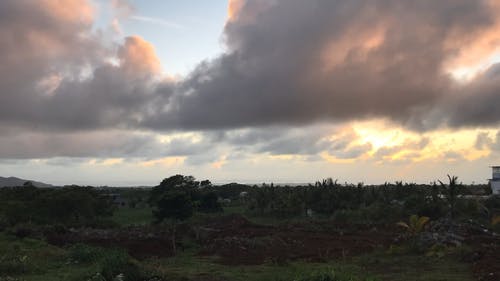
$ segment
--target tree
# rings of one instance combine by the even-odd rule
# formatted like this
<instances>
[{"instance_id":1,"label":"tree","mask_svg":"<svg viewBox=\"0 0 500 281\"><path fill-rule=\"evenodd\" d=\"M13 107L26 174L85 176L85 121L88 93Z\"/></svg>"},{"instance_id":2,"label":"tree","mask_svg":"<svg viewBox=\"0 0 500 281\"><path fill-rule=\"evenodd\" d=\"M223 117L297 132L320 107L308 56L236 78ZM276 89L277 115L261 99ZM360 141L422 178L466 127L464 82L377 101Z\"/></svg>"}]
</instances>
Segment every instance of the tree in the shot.
<instances>
[{"instance_id":1,"label":"tree","mask_svg":"<svg viewBox=\"0 0 500 281\"><path fill-rule=\"evenodd\" d=\"M176 230L178 222L183 221L191 217L194 211L194 198L197 196L199 184L193 176L185 176L177 174L168 178L166 178L157 186L152 189L150 194L149 203L153 208L153 214L155 218L155 222L159 223L165 220L170 222L172 229L172 248L175 255L176 249Z\"/></svg>"},{"instance_id":2,"label":"tree","mask_svg":"<svg viewBox=\"0 0 500 281\"><path fill-rule=\"evenodd\" d=\"M191 176L185 176L177 174L168 178L166 178L157 186L153 187L150 193L149 202L150 206L154 207L165 192L176 190L182 190L186 191L195 189L199 187L199 182L195 181L195 178Z\"/></svg>"},{"instance_id":3,"label":"tree","mask_svg":"<svg viewBox=\"0 0 500 281\"><path fill-rule=\"evenodd\" d=\"M156 223L159 223L167 219L178 221L182 221L187 219L193 215L193 203L189 195L184 192L180 191L165 192L159 200L156 207L153 211Z\"/></svg>"},{"instance_id":4,"label":"tree","mask_svg":"<svg viewBox=\"0 0 500 281\"><path fill-rule=\"evenodd\" d=\"M3 216L12 224L24 222L30 222L42 224L53 223L60 223L73 226L94 225L100 222L106 217L110 217L113 212L113 206L111 202L98 191L90 187L71 186L62 188L49 188L39 189L33 186L25 185L21 187L7 188L0 190L0 217Z\"/></svg>"},{"instance_id":5,"label":"tree","mask_svg":"<svg viewBox=\"0 0 500 281\"><path fill-rule=\"evenodd\" d=\"M214 192L209 192L202 195L199 204L198 210L201 212L207 213L211 213L222 212L223 210L221 204L219 203L217 194Z\"/></svg>"},{"instance_id":6,"label":"tree","mask_svg":"<svg viewBox=\"0 0 500 281\"><path fill-rule=\"evenodd\" d=\"M212 182L211 184L210 180L204 180L200 182L199 187L202 188L207 188L212 187Z\"/></svg>"},{"instance_id":7,"label":"tree","mask_svg":"<svg viewBox=\"0 0 500 281\"><path fill-rule=\"evenodd\" d=\"M441 181L439 181L444 190L446 191L445 196L449 204L451 218L455 218L456 208L456 203L458 196L459 190L458 177L454 176L447 175L449 182L448 186Z\"/></svg>"},{"instance_id":8,"label":"tree","mask_svg":"<svg viewBox=\"0 0 500 281\"><path fill-rule=\"evenodd\" d=\"M159 223L167 219L171 223L172 229L172 248L175 256L176 250L176 230L178 221L183 221L189 218L193 215L193 203L190 196L185 192L177 190L173 190L171 191L165 192L157 202L156 208L152 211L155 218L156 223Z\"/></svg>"}]
</instances>

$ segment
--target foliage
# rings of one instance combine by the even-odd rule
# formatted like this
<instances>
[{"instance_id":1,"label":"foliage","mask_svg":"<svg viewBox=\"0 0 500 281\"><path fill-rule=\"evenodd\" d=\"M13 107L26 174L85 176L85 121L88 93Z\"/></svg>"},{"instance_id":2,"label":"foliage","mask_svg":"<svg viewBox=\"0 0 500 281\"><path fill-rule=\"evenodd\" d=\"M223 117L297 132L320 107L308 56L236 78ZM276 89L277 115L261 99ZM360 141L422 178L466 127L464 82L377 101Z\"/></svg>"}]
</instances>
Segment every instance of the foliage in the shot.
<instances>
[{"instance_id":1,"label":"foliage","mask_svg":"<svg viewBox=\"0 0 500 281\"><path fill-rule=\"evenodd\" d=\"M71 263L90 263L98 261L102 256L103 254L102 250L99 248L93 247L86 244L78 243L71 246L68 251L69 261Z\"/></svg>"},{"instance_id":2,"label":"foliage","mask_svg":"<svg viewBox=\"0 0 500 281\"><path fill-rule=\"evenodd\" d=\"M153 210L153 214L155 218L157 223L158 223L166 219L169 219L175 221L181 221L187 219L193 215L193 203L190 197L187 193L180 190L174 190L163 193L157 202L156 209Z\"/></svg>"},{"instance_id":3,"label":"foliage","mask_svg":"<svg viewBox=\"0 0 500 281\"><path fill-rule=\"evenodd\" d=\"M193 176L174 175L161 181L161 183L157 186L156 186L151 190L148 202L153 207L157 205L159 201L165 193L173 191L182 191L188 193L192 192L195 189L199 187L199 182L197 182Z\"/></svg>"},{"instance_id":4,"label":"foliage","mask_svg":"<svg viewBox=\"0 0 500 281\"><path fill-rule=\"evenodd\" d=\"M459 189L460 185L458 183L458 177L454 176L447 175L449 181L448 185L445 184L441 181L439 181L442 187L445 191L444 193L445 197L446 198L449 205L450 214L452 218L455 217L456 213L456 204L459 193Z\"/></svg>"},{"instance_id":5,"label":"foliage","mask_svg":"<svg viewBox=\"0 0 500 281\"><path fill-rule=\"evenodd\" d=\"M216 193L214 192L207 192L203 194L202 193L200 200L199 205L197 209L201 212L208 213L213 213L222 212L223 210L221 205L219 201L218 202L218 197Z\"/></svg>"},{"instance_id":6,"label":"foliage","mask_svg":"<svg viewBox=\"0 0 500 281\"><path fill-rule=\"evenodd\" d=\"M266 185L259 187L252 187L247 202L247 208L250 213L261 216L288 217L306 216L311 211L318 216L328 217L333 215L336 219L347 220L381 222L394 222L412 214L417 214L435 219L444 216L450 209L446 206L448 197L443 193L449 193L447 190L436 184L428 185L418 185L410 183L404 184L400 181L393 184L386 183L380 186L366 186L362 184L354 185L346 183L342 185L331 179L326 179L313 185L305 186L282 186ZM454 197L458 191L452 191Z\"/></svg>"},{"instance_id":7,"label":"foliage","mask_svg":"<svg viewBox=\"0 0 500 281\"><path fill-rule=\"evenodd\" d=\"M212 186L209 180L205 180L198 182L191 176L175 175L165 179L157 186L150 191L149 204L155 209L153 213L156 219L156 222L160 222L164 219L184 220L190 217L195 210L208 213L218 212L222 212L222 207L218 201L218 197L216 193L211 190Z\"/></svg>"},{"instance_id":8,"label":"foliage","mask_svg":"<svg viewBox=\"0 0 500 281\"><path fill-rule=\"evenodd\" d=\"M122 250L113 250L111 251L107 251L99 263L101 269L100 272L103 277L107 280L112 280L135 281L144 280L144 274L136 264L132 262L126 252Z\"/></svg>"},{"instance_id":9,"label":"foliage","mask_svg":"<svg viewBox=\"0 0 500 281\"><path fill-rule=\"evenodd\" d=\"M28 270L29 263L29 259L27 255L21 254L0 254L0 273L7 274L15 274L26 273Z\"/></svg>"},{"instance_id":10,"label":"foliage","mask_svg":"<svg viewBox=\"0 0 500 281\"><path fill-rule=\"evenodd\" d=\"M23 187L5 188L0 189L0 216L10 225L25 222L31 222L39 224L58 223L75 226L96 224L100 219L112 216L113 208L112 203L103 196L96 190L90 187L85 187L73 186L62 188L48 188L40 189L28 185Z\"/></svg>"},{"instance_id":11,"label":"foliage","mask_svg":"<svg viewBox=\"0 0 500 281\"><path fill-rule=\"evenodd\" d=\"M414 236L418 234L423 231L425 226L429 221L429 217L425 217L425 216L420 217L417 215L411 215L409 219L408 223L404 222L398 222L397 225L404 227L407 231L407 232L410 236Z\"/></svg>"},{"instance_id":12,"label":"foliage","mask_svg":"<svg viewBox=\"0 0 500 281\"><path fill-rule=\"evenodd\" d=\"M176 252L176 231L177 223L191 217L195 211L193 199L197 198L199 194L197 190L199 183L191 176L176 175L165 179L157 186L153 188L150 194L149 202L153 208L153 215L157 224L167 219L171 223L172 231L172 248L174 255Z\"/></svg>"}]
</instances>

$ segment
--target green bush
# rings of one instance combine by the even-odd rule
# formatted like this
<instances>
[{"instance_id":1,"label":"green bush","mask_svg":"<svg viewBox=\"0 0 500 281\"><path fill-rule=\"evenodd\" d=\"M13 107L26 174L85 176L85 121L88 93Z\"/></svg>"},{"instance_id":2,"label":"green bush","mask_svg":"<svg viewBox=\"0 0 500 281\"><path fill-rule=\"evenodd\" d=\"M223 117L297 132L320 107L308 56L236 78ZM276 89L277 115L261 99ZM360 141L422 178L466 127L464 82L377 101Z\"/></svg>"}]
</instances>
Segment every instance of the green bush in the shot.
<instances>
[{"instance_id":1,"label":"green bush","mask_svg":"<svg viewBox=\"0 0 500 281\"><path fill-rule=\"evenodd\" d=\"M8 254L4 254L0 255L0 273L5 274L20 274L28 272L29 262L28 256L24 255Z\"/></svg>"},{"instance_id":2,"label":"green bush","mask_svg":"<svg viewBox=\"0 0 500 281\"><path fill-rule=\"evenodd\" d=\"M93 264L97 267L97 271L93 271L85 273L73 279L77 281L83 280L88 281L92 280L99 281L113 281L117 280L124 281L140 281L145 280L145 275L138 266L127 253L125 250L119 249L105 249L91 246L84 244L75 244L69 248L69 260L73 263L82 263Z\"/></svg>"},{"instance_id":3,"label":"green bush","mask_svg":"<svg viewBox=\"0 0 500 281\"><path fill-rule=\"evenodd\" d=\"M110 250L105 253L99 263L101 270L101 274L106 280L110 281L114 280L133 281L140 281L144 280L144 274L136 264L132 262L129 256L125 251L116 249L117 250Z\"/></svg>"},{"instance_id":4,"label":"green bush","mask_svg":"<svg viewBox=\"0 0 500 281\"><path fill-rule=\"evenodd\" d=\"M85 244L77 243L79 244L72 245L69 249L68 256L69 254L69 261L72 263L92 263L97 261L102 257L103 253L103 251L99 248L93 247Z\"/></svg>"}]
</instances>

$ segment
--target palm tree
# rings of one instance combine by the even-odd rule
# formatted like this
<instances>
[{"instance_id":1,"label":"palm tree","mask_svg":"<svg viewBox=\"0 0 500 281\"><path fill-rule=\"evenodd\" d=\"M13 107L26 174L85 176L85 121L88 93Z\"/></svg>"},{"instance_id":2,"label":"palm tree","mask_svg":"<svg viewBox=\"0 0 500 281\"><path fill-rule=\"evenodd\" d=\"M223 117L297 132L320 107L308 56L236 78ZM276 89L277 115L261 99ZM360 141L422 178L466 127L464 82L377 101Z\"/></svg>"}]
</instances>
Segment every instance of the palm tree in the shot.
<instances>
[{"instance_id":1,"label":"palm tree","mask_svg":"<svg viewBox=\"0 0 500 281\"><path fill-rule=\"evenodd\" d=\"M456 202L458 195L458 188L459 186L458 181L458 177L454 176L447 175L447 176L449 180L449 184L447 185L443 183L443 182L439 180L440 183L444 190L446 191L444 195L447 200L449 204L451 218L455 218L456 209L455 211Z\"/></svg>"}]
</instances>

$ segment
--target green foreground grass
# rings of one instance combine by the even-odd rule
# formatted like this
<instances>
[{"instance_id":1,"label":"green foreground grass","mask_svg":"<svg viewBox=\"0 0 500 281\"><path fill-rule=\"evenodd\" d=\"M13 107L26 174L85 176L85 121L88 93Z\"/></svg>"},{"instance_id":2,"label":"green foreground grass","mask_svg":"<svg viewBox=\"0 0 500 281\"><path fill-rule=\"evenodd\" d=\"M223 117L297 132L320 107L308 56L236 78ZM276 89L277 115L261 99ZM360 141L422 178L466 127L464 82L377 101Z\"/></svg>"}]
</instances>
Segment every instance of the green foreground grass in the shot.
<instances>
[{"instance_id":1,"label":"green foreground grass","mask_svg":"<svg viewBox=\"0 0 500 281\"><path fill-rule=\"evenodd\" d=\"M149 260L145 262L147 266L175 279L189 278L194 279L204 276L215 276L225 280L248 281L260 281L295 280L299 277L317 272L334 272L344 280L381 280L390 281L394 280L415 281L469 281L474 280L469 265L459 262L452 258L431 258L419 255L405 254L389 254L383 251L379 251L369 254L344 260L333 260L320 263L305 262L303 261L291 262L285 265L276 265L271 263L253 266L226 266L215 262L216 257L199 257L190 252L183 253L174 258Z\"/></svg>"}]
</instances>

